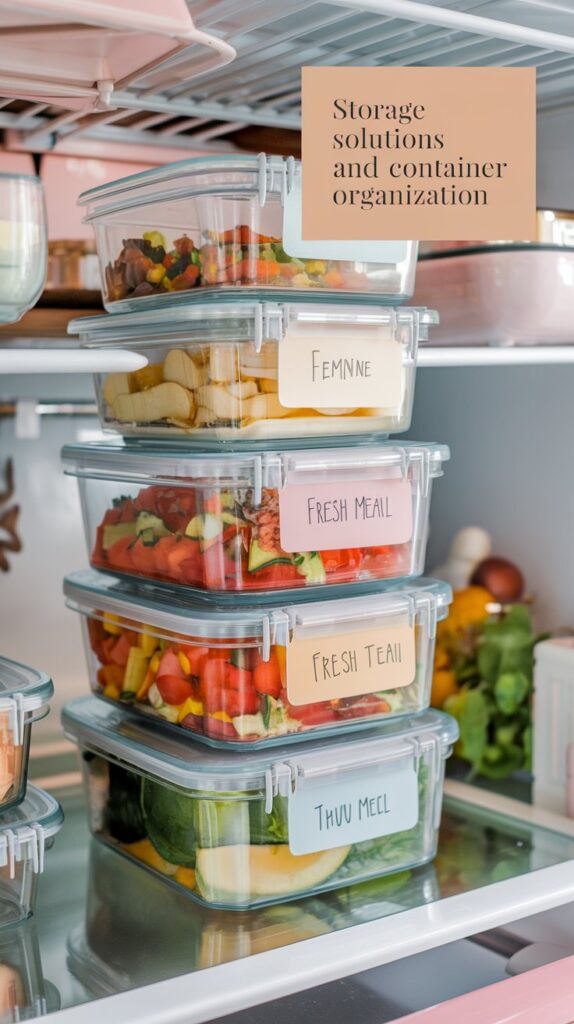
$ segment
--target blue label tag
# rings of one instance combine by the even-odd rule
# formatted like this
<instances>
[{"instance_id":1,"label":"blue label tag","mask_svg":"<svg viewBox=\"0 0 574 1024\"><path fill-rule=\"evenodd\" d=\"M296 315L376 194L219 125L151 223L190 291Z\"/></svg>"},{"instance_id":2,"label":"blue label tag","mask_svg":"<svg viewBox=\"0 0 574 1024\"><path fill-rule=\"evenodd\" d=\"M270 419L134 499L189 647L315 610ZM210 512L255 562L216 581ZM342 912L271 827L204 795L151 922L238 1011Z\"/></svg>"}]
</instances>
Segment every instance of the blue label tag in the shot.
<instances>
[{"instance_id":1,"label":"blue label tag","mask_svg":"<svg viewBox=\"0 0 574 1024\"><path fill-rule=\"evenodd\" d=\"M328 781L299 779L295 792L290 793L288 806L289 848L294 855L308 854L373 839L414 828L419 817L418 778L413 759L409 758L396 764L369 767L369 773L335 773Z\"/></svg>"},{"instance_id":2,"label":"blue label tag","mask_svg":"<svg viewBox=\"0 0 574 1024\"><path fill-rule=\"evenodd\" d=\"M296 174L284 199L283 237L282 241L284 250L290 257L306 259L328 259L355 262L371 262L375 264L397 264L404 261L408 254L408 242L403 240L319 240L305 241L302 237L302 195L300 174Z\"/></svg>"}]
</instances>

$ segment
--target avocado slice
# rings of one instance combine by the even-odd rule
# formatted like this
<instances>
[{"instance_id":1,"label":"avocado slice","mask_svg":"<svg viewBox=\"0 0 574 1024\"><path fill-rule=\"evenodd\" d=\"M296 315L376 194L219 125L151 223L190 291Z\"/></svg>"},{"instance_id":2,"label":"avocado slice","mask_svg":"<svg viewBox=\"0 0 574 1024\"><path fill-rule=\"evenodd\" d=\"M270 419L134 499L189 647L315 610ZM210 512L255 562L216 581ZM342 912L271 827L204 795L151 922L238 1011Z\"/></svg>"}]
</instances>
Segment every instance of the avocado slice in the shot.
<instances>
[{"instance_id":1,"label":"avocado slice","mask_svg":"<svg viewBox=\"0 0 574 1024\"><path fill-rule=\"evenodd\" d=\"M126 537L136 537L136 523L132 521L130 522L122 522L112 525L108 525L104 526L102 540L104 549L108 549L113 546L116 542Z\"/></svg>"},{"instance_id":2,"label":"avocado slice","mask_svg":"<svg viewBox=\"0 0 574 1024\"><path fill-rule=\"evenodd\" d=\"M256 539L252 539L250 544L248 560L248 572L254 572L278 563L290 564L293 560L277 550L263 550Z\"/></svg>"},{"instance_id":3,"label":"avocado slice","mask_svg":"<svg viewBox=\"0 0 574 1024\"><path fill-rule=\"evenodd\" d=\"M305 577L308 583L317 584L326 582L326 575L320 552L310 552L300 553L294 558L298 573Z\"/></svg>"},{"instance_id":4,"label":"avocado slice","mask_svg":"<svg viewBox=\"0 0 574 1024\"><path fill-rule=\"evenodd\" d=\"M205 513L207 514L194 516L186 526L185 535L191 538L199 540L203 551L216 541L223 531L223 524L221 518L217 515L213 513Z\"/></svg>"}]
</instances>

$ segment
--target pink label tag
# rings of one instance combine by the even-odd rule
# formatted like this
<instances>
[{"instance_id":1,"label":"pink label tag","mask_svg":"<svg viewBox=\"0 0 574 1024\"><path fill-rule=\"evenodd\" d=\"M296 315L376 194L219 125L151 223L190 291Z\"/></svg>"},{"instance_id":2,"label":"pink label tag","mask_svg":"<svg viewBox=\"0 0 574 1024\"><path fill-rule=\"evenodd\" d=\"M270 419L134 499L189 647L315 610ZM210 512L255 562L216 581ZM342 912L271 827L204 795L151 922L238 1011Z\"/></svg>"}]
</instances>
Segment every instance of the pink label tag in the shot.
<instances>
[{"instance_id":1,"label":"pink label tag","mask_svg":"<svg viewBox=\"0 0 574 1024\"><path fill-rule=\"evenodd\" d=\"M286 484L279 492L281 548L287 552L307 551L403 544L411 539L413 526L411 485L407 480L390 478L364 481L341 481L333 483Z\"/></svg>"}]
</instances>

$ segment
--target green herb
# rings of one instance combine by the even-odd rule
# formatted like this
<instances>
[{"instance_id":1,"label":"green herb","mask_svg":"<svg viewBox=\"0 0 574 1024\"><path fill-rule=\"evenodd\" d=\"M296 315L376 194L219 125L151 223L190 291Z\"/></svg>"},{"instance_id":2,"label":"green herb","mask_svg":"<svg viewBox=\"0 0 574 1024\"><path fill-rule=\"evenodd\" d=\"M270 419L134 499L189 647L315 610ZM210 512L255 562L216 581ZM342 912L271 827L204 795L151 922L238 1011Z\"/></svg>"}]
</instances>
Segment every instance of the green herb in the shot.
<instances>
[{"instance_id":1,"label":"green herb","mask_svg":"<svg viewBox=\"0 0 574 1024\"><path fill-rule=\"evenodd\" d=\"M456 717L460 727L460 740L456 752L471 765L471 774L479 774L492 779L502 779L516 770L529 769L531 764L531 707L534 647L544 636L534 634L529 609L522 605L515 605L496 620L489 620L467 632L454 653L453 667L460 690L445 700L444 709Z\"/></svg>"}]
</instances>

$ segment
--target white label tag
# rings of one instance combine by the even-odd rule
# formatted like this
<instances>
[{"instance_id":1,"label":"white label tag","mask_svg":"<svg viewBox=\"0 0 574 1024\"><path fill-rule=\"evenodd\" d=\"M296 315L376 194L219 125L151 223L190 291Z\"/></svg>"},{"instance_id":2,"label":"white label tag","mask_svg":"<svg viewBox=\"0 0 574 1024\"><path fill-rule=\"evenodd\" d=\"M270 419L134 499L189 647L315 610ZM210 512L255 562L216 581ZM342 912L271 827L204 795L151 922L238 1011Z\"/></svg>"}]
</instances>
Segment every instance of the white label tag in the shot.
<instances>
[{"instance_id":1,"label":"white label tag","mask_svg":"<svg viewBox=\"0 0 574 1024\"><path fill-rule=\"evenodd\" d=\"M356 262L371 262L375 264L396 264L406 260L408 251L408 242L403 240L362 241L352 240L302 240L302 194L300 174L295 174L291 186L284 196L283 232L283 250L291 257L306 259L329 259ZM375 278L372 286L376 286Z\"/></svg>"},{"instance_id":2,"label":"white label tag","mask_svg":"<svg viewBox=\"0 0 574 1024\"><path fill-rule=\"evenodd\" d=\"M279 400L286 408L308 408L327 411L363 408L397 408L401 403L403 392L402 367L402 344L394 335L390 325L371 325L359 326L339 324L317 325L313 327L294 322L288 329L278 347L278 384Z\"/></svg>"},{"instance_id":3,"label":"white label tag","mask_svg":"<svg viewBox=\"0 0 574 1024\"><path fill-rule=\"evenodd\" d=\"M417 825L419 816L418 779L412 757L397 764L375 766L368 771L351 774L334 773L331 779L317 782L301 779L294 793L290 793L288 803L289 849L295 855L303 855L361 842L412 829Z\"/></svg>"}]
</instances>

